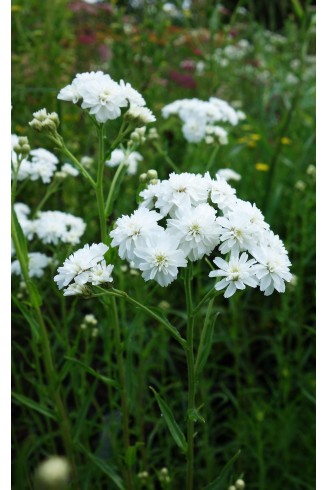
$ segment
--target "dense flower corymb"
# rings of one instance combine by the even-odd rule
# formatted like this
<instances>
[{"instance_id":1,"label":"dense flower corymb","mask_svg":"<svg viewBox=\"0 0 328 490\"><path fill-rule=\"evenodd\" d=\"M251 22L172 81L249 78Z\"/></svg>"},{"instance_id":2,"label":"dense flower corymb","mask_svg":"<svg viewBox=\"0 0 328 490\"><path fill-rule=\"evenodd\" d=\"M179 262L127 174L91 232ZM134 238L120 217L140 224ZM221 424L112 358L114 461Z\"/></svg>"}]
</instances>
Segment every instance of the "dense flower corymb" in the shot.
<instances>
[{"instance_id":1,"label":"dense flower corymb","mask_svg":"<svg viewBox=\"0 0 328 490\"><path fill-rule=\"evenodd\" d=\"M109 247L102 243L90 245L86 244L83 248L78 250L67 258L62 266L58 268L58 273L54 278L59 289L69 286L64 291L64 295L85 294L87 282L93 285L97 285L105 283L109 283L113 281L111 274L113 270L113 264L106 265L104 255ZM70 284L73 280L74 282Z\"/></svg>"}]
</instances>

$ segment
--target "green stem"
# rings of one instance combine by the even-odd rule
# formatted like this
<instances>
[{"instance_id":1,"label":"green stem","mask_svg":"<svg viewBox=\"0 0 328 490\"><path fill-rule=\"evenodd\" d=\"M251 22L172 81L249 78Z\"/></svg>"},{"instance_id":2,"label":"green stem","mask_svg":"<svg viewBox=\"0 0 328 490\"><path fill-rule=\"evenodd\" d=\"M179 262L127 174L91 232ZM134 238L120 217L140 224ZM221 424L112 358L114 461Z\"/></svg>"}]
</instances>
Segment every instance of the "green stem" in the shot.
<instances>
[{"instance_id":1,"label":"green stem","mask_svg":"<svg viewBox=\"0 0 328 490\"><path fill-rule=\"evenodd\" d=\"M185 283L185 289L187 312L187 347L186 351L188 378L188 406L187 429L187 442L188 446L187 453L187 465L186 490L193 490L194 468L194 418L192 417L192 413L195 409L195 377L194 354L193 335L194 337L194 324L193 307L191 286L192 282L192 263L186 268Z\"/></svg>"},{"instance_id":2,"label":"green stem","mask_svg":"<svg viewBox=\"0 0 328 490\"><path fill-rule=\"evenodd\" d=\"M64 144L62 139L61 137L61 141L58 139L51 138L58 146L58 150L70 159L74 164L80 171L82 175L86 178L93 188L96 188L96 183L94 180L84 167L68 149Z\"/></svg>"},{"instance_id":3,"label":"green stem","mask_svg":"<svg viewBox=\"0 0 328 490\"><path fill-rule=\"evenodd\" d=\"M35 218L40 210L42 209L44 205L50 197L53 194L57 191L60 182L56 180L54 180L48 187L46 192L44 196L39 203L35 209L33 213L32 218Z\"/></svg>"},{"instance_id":4,"label":"green stem","mask_svg":"<svg viewBox=\"0 0 328 490\"><path fill-rule=\"evenodd\" d=\"M205 169L205 171L209 171L212 167L214 163L220 148L220 145L218 144L216 144L213 150L207 165Z\"/></svg>"},{"instance_id":5,"label":"green stem","mask_svg":"<svg viewBox=\"0 0 328 490\"><path fill-rule=\"evenodd\" d=\"M103 177L105 160L104 151L104 125L101 125L99 129L98 135L99 143L98 166L97 174L96 191L99 218L100 222L101 239L105 244L107 239L106 232L106 224L105 209L103 187Z\"/></svg>"},{"instance_id":6,"label":"green stem","mask_svg":"<svg viewBox=\"0 0 328 490\"><path fill-rule=\"evenodd\" d=\"M113 315L114 337L114 342L116 353L118 367L120 387L121 405L123 424L123 442L125 450L125 455L127 456L130 445L129 426L129 418L126 388L124 370L124 362L122 350L122 345L120 329L117 308L115 297L112 296L110 299ZM132 490L133 488L132 474L130 466L127 465L125 473L126 486L127 490Z\"/></svg>"},{"instance_id":7,"label":"green stem","mask_svg":"<svg viewBox=\"0 0 328 490\"><path fill-rule=\"evenodd\" d=\"M41 336L41 342L44 361L46 374L49 385L50 393L52 397L57 413L60 431L67 456L71 462L73 481L73 488L77 490L79 489L77 472L74 455L74 448L71 433L71 429L67 413L60 394L60 387L57 374L54 366L46 327L43 318L41 310L37 300L38 295L37 288L29 276L28 267L28 259L27 252L20 243L18 233L16 227L16 219L14 217L14 211L12 208L12 237L17 257L19 261L22 275L24 279L37 322L40 328Z\"/></svg>"},{"instance_id":8,"label":"green stem","mask_svg":"<svg viewBox=\"0 0 328 490\"><path fill-rule=\"evenodd\" d=\"M180 173L180 170L168 155L167 152L162 149L160 145L156 142L153 143L153 144L156 149L160 154L160 155L164 157L165 160L168 164L176 173Z\"/></svg>"}]
</instances>

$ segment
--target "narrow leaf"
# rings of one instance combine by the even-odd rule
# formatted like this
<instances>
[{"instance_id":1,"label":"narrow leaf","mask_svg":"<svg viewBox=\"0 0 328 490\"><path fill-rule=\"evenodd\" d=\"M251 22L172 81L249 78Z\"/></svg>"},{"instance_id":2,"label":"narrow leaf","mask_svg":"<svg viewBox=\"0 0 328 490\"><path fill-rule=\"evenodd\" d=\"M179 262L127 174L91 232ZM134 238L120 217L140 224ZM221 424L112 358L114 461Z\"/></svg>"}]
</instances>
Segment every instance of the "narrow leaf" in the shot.
<instances>
[{"instance_id":1,"label":"narrow leaf","mask_svg":"<svg viewBox=\"0 0 328 490\"><path fill-rule=\"evenodd\" d=\"M40 413L46 417L56 420L56 417L54 413L49 409L41 405L33 400L29 398L14 392L12 392L12 394L13 398L23 405L27 406L27 407Z\"/></svg>"},{"instance_id":2,"label":"narrow leaf","mask_svg":"<svg viewBox=\"0 0 328 490\"><path fill-rule=\"evenodd\" d=\"M226 490L227 486L227 479L229 475L230 470L232 466L238 458L242 450L238 450L236 454L230 459L224 467L220 474L215 480L205 487L204 486L203 490Z\"/></svg>"},{"instance_id":3,"label":"narrow leaf","mask_svg":"<svg viewBox=\"0 0 328 490\"><path fill-rule=\"evenodd\" d=\"M71 357L65 356L64 358L68 361L77 365L82 368L88 373L101 381L102 381L107 384L113 386L118 387L118 383L113 379L100 374L92 368L81 361Z\"/></svg>"},{"instance_id":4,"label":"narrow leaf","mask_svg":"<svg viewBox=\"0 0 328 490\"><path fill-rule=\"evenodd\" d=\"M167 404L152 387L149 387L153 392L162 414L170 432L174 440L180 449L186 454L187 448L187 443L184 435L182 431L177 423L171 410Z\"/></svg>"},{"instance_id":5,"label":"narrow leaf","mask_svg":"<svg viewBox=\"0 0 328 490\"><path fill-rule=\"evenodd\" d=\"M118 489L122 490L126 490L125 489L122 479L110 465L104 461L100 459L88 451L83 445L79 444L77 445L80 450L85 453L88 458L104 473L111 479Z\"/></svg>"}]
</instances>

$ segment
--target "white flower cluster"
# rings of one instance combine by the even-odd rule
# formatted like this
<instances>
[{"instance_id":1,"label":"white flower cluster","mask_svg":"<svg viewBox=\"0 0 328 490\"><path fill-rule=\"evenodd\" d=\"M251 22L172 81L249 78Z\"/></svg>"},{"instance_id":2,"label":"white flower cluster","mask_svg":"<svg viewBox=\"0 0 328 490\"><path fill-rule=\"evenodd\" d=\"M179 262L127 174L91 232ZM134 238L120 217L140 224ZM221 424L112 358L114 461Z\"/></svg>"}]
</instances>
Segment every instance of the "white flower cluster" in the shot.
<instances>
[{"instance_id":1,"label":"white flower cluster","mask_svg":"<svg viewBox=\"0 0 328 490\"><path fill-rule=\"evenodd\" d=\"M53 259L42 253L38 252L32 252L28 254L28 272L30 277L37 277L39 278L43 276L44 270L48 265L52 263ZM20 264L18 260L14 260L11 264L11 273L17 275L21 275L21 269Z\"/></svg>"},{"instance_id":2,"label":"white flower cluster","mask_svg":"<svg viewBox=\"0 0 328 490\"><path fill-rule=\"evenodd\" d=\"M75 245L79 243L81 237L85 230L86 226L85 222L79 217L74 216L68 213L57 211L47 211L39 212L35 219L29 219L30 209L26 204L20 203L16 203L14 207L17 217L24 234L28 240L32 240L35 234L44 244L52 244L56 245L61 242Z\"/></svg>"},{"instance_id":3,"label":"white flower cluster","mask_svg":"<svg viewBox=\"0 0 328 490\"><path fill-rule=\"evenodd\" d=\"M217 123L227 123L235 126L239 121L245 118L245 114L241 111L237 111L225 101L215 97L211 97L208 102L195 98L177 100L163 107L162 112L163 117L167 118L172 115L178 115L183 124L182 131L185 138L188 142L197 143L203 141L209 144L218 142L222 145L228 144L228 132L222 127L217 125Z\"/></svg>"},{"instance_id":4,"label":"white flower cluster","mask_svg":"<svg viewBox=\"0 0 328 490\"><path fill-rule=\"evenodd\" d=\"M104 123L110 120L117 119L121 114L121 109L129 106L128 113L129 118L135 118L138 122L142 121L146 124L155 120L155 118L149 109L145 108L145 101L141 94L130 85L122 80L118 83L113 80L108 74L105 74L101 71L77 74L71 84L61 89L58 95L58 99L73 102L74 104L81 102L82 109L88 109L90 114L94 116L99 123Z\"/></svg>"},{"instance_id":5,"label":"white flower cluster","mask_svg":"<svg viewBox=\"0 0 328 490\"><path fill-rule=\"evenodd\" d=\"M44 184L49 183L57 168L59 162L56 156L47 150L42 148L38 148L31 151L29 155L30 159L26 158L23 159L20 165L17 177L18 181L29 179L33 181L41 179ZM14 149L18 142L18 136L14 134L11 136L12 154L12 160L13 170L17 169L18 160L17 155Z\"/></svg>"},{"instance_id":6,"label":"white flower cluster","mask_svg":"<svg viewBox=\"0 0 328 490\"><path fill-rule=\"evenodd\" d=\"M179 267L187 267L187 260L196 261L218 249L226 258L217 257L214 262L219 269L210 273L210 277L220 276L221 280L214 286L218 290L226 288L225 297L230 297L238 289L245 289L246 285L253 287L259 286L265 295L271 295L275 288L278 292L285 292L285 281L291 281L289 269L290 263L286 249L278 236L271 231L261 212L255 205L237 198L235 190L218 174L214 180L209 174L171 173L168 179L150 185L140 194L143 200L139 207L132 215L119 218L110 234L112 240L111 247L119 246L118 252L120 257L128 260L142 272L142 276L146 281L155 280L162 286L166 286L177 278ZM248 253L253 257L248 260Z\"/></svg>"},{"instance_id":7,"label":"white flower cluster","mask_svg":"<svg viewBox=\"0 0 328 490\"><path fill-rule=\"evenodd\" d=\"M109 247L102 243L97 244L86 245L72 254L67 258L62 266L58 268L58 274L53 278L59 289L66 287L64 291L64 296L69 296L83 294L87 294L88 290L88 283L94 285L109 283L113 281L111 274L114 266L110 264L106 265L104 255L107 251Z\"/></svg>"},{"instance_id":8,"label":"white flower cluster","mask_svg":"<svg viewBox=\"0 0 328 490\"><path fill-rule=\"evenodd\" d=\"M213 54L213 58L221 67L225 67L229 65L231 61L239 61L246 57L253 50L253 46L249 42L249 41L245 39L241 39L235 44L229 44L222 48L217 48Z\"/></svg>"},{"instance_id":9,"label":"white flower cluster","mask_svg":"<svg viewBox=\"0 0 328 490\"><path fill-rule=\"evenodd\" d=\"M111 158L104 163L110 167L116 167L120 165L124 160L127 167L127 173L130 175L135 175L137 171L138 167L138 162L142 161L143 159L142 155L136 151L131 152L116 148L111 154Z\"/></svg>"}]
</instances>

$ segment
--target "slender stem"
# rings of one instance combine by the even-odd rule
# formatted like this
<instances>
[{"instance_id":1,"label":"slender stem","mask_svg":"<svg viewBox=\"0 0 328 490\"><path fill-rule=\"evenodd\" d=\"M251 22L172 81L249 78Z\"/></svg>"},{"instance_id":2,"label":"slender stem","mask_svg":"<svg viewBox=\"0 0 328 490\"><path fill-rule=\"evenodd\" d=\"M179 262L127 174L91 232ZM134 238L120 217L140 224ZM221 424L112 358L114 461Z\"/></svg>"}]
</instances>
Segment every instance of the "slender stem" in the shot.
<instances>
[{"instance_id":1,"label":"slender stem","mask_svg":"<svg viewBox=\"0 0 328 490\"><path fill-rule=\"evenodd\" d=\"M16 254L20 264L21 270L30 298L32 307L38 324L40 328L41 336L41 342L46 374L49 385L50 393L52 397L57 413L61 436L68 457L71 463L73 480L73 488L77 490L79 489L77 472L74 455L74 450L70 424L65 407L60 394L60 386L52 357L48 335L40 307L37 302L36 295L38 296L37 288L29 276L28 267L28 257L24 249L21 245L16 227L16 220L12 216L12 237L15 248ZM15 213L12 208L12 215Z\"/></svg>"},{"instance_id":2,"label":"slender stem","mask_svg":"<svg viewBox=\"0 0 328 490\"><path fill-rule=\"evenodd\" d=\"M106 227L105 208L103 190L103 176L105 160L104 151L104 125L101 125L98 133L99 143L98 166L96 188L96 192L99 218L100 222L101 240L106 243Z\"/></svg>"},{"instance_id":3,"label":"slender stem","mask_svg":"<svg viewBox=\"0 0 328 490\"><path fill-rule=\"evenodd\" d=\"M168 155L167 152L162 149L160 145L156 142L153 143L157 151L163 156L165 160L168 164L176 173L180 173L180 169L177 166Z\"/></svg>"},{"instance_id":4,"label":"slender stem","mask_svg":"<svg viewBox=\"0 0 328 490\"><path fill-rule=\"evenodd\" d=\"M194 420L192 413L195 408L195 378L194 355L193 337L194 335L194 324L193 307L191 286L192 280L192 263L186 268L185 285L185 289L187 312L187 348L186 352L188 377L188 406L187 429L187 441L188 445L187 454L187 467L186 486L186 490L193 490L194 464Z\"/></svg>"},{"instance_id":5,"label":"slender stem","mask_svg":"<svg viewBox=\"0 0 328 490\"><path fill-rule=\"evenodd\" d=\"M217 143L214 147L214 148L211 155L205 170L208 171L211 169L214 163L220 148L220 145Z\"/></svg>"},{"instance_id":6,"label":"slender stem","mask_svg":"<svg viewBox=\"0 0 328 490\"><path fill-rule=\"evenodd\" d=\"M96 183L89 173L70 151L68 149L64 144L63 141L51 138L57 145L58 143L58 150L68 157L75 165L80 171L83 176L87 179L93 188L97 187L96 186Z\"/></svg>"},{"instance_id":7,"label":"slender stem","mask_svg":"<svg viewBox=\"0 0 328 490\"><path fill-rule=\"evenodd\" d=\"M122 350L122 346L119 322L116 302L115 297L112 296L110 299L113 315L114 337L114 341L116 353L118 367L120 387L121 405L122 414L123 422L123 440L126 456L130 446L129 425L129 415L128 410L126 386L125 382L124 367L124 362ZM132 490L133 488L132 474L131 469L129 465L126 466L125 474L126 486L127 490Z\"/></svg>"},{"instance_id":8,"label":"slender stem","mask_svg":"<svg viewBox=\"0 0 328 490\"><path fill-rule=\"evenodd\" d=\"M40 210L42 209L44 205L50 197L50 196L56 192L59 186L60 182L56 180L54 180L48 187L46 192L44 196L39 203L35 209L32 217L35 218Z\"/></svg>"}]
</instances>

